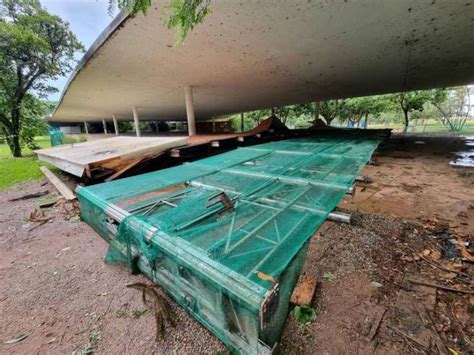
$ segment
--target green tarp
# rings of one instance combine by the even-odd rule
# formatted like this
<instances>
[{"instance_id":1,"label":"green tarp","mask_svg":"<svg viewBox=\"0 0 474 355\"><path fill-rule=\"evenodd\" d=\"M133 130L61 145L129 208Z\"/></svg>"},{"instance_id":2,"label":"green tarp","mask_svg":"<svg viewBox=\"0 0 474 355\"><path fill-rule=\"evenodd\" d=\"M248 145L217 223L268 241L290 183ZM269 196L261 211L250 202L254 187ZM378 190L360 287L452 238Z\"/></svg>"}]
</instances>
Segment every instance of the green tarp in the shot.
<instances>
[{"instance_id":1,"label":"green tarp","mask_svg":"<svg viewBox=\"0 0 474 355\"><path fill-rule=\"evenodd\" d=\"M139 269L160 285L177 301L213 332L234 351L245 353L264 353L270 351L279 338L286 318L289 298L302 267L309 239L352 186L358 173L370 158L381 138L377 132L356 130L292 139L243 148L176 167L77 190L83 218L111 243L106 261L125 263L133 270Z\"/></svg>"}]
</instances>

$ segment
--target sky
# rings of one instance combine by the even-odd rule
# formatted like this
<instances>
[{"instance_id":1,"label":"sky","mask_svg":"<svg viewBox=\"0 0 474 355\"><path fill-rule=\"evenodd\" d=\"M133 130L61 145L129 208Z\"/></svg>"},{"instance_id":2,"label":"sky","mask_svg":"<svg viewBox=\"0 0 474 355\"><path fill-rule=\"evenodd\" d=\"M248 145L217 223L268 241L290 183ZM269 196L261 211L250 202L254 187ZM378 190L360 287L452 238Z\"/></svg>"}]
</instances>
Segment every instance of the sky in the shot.
<instances>
[{"instance_id":1,"label":"sky","mask_svg":"<svg viewBox=\"0 0 474 355\"><path fill-rule=\"evenodd\" d=\"M108 13L108 0L40 0L43 6L51 13L60 17L69 23L71 29L87 50L99 35L113 19ZM49 100L58 100L67 81L68 77L62 77L57 80L49 83L58 88L60 92L50 95ZM79 53L77 56L78 61L82 57L83 53Z\"/></svg>"}]
</instances>

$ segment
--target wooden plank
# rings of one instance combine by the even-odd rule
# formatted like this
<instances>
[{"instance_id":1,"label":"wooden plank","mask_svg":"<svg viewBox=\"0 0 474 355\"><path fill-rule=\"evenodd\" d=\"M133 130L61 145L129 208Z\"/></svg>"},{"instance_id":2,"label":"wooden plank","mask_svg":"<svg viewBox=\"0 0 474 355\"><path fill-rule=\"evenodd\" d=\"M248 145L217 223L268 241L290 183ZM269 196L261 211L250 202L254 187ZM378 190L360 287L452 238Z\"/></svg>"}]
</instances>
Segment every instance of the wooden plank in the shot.
<instances>
[{"instance_id":1,"label":"wooden plank","mask_svg":"<svg viewBox=\"0 0 474 355\"><path fill-rule=\"evenodd\" d=\"M128 161L153 156L169 149L187 144L187 137L127 137L119 136L121 137L108 138L99 140L44 149L35 151L39 159L50 163L65 171L77 176L82 177L88 170L98 166L114 170L118 170L123 167L123 161Z\"/></svg>"},{"instance_id":2,"label":"wooden plank","mask_svg":"<svg viewBox=\"0 0 474 355\"><path fill-rule=\"evenodd\" d=\"M60 193L66 200L74 200L76 197L72 191L54 174L46 167L44 166L40 166L40 169L48 179Z\"/></svg>"},{"instance_id":3,"label":"wooden plank","mask_svg":"<svg viewBox=\"0 0 474 355\"><path fill-rule=\"evenodd\" d=\"M121 169L117 171L113 174L104 180L106 181L110 181L115 179L119 177L127 171L135 166L144 160L145 159L136 159L131 161Z\"/></svg>"},{"instance_id":4,"label":"wooden plank","mask_svg":"<svg viewBox=\"0 0 474 355\"><path fill-rule=\"evenodd\" d=\"M292 294L290 301L292 304L299 305L310 305L314 296L317 284L317 280L311 276L305 275L301 275L295 288Z\"/></svg>"}]
</instances>

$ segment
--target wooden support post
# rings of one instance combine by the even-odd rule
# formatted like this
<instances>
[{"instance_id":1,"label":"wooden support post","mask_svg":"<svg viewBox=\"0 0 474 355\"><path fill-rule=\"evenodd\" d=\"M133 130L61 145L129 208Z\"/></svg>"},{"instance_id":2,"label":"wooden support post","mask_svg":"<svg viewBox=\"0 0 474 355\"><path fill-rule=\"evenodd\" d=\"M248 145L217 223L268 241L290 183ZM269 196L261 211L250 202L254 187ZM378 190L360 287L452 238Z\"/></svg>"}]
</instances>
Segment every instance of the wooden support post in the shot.
<instances>
[{"instance_id":1,"label":"wooden support post","mask_svg":"<svg viewBox=\"0 0 474 355\"><path fill-rule=\"evenodd\" d=\"M119 131L118 124L115 113L114 115L112 115L114 127L115 133L118 137L119 134Z\"/></svg>"},{"instance_id":2,"label":"wooden support post","mask_svg":"<svg viewBox=\"0 0 474 355\"><path fill-rule=\"evenodd\" d=\"M132 108L133 117L134 119L134 123L136 135L138 137L142 136L141 135L139 124L139 118L138 114L137 109L134 105Z\"/></svg>"},{"instance_id":3,"label":"wooden support post","mask_svg":"<svg viewBox=\"0 0 474 355\"><path fill-rule=\"evenodd\" d=\"M244 132L244 114L245 113L241 112L241 118L240 116L241 120L241 122L240 122L241 124L240 127L241 125L240 130L242 132Z\"/></svg>"},{"instance_id":4,"label":"wooden support post","mask_svg":"<svg viewBox=\"0 0 474 355\"><path fill-rule=\"evenodd\" d=\"M89 131L88 133L88 126L86 121L84 121L84 126L86 135L88 135Z\"/></svg>"},{"instance_id":5,"label":"wooden support post","mask_svg":"<svg viewBox=\"0 0 474 355\"><path fill-rule=\"evenodd\" d=\"M106 136L108 132L107 131L106 121L104 119L102 120L104 133Z\"/></svg>"},{"instance_id":6,"label":"wooden support post","mask_svg":"<svg viewBox=\"0 0 474 355\"><path fill-rule=\"evenodd\" d=\"M185 86L185 93L186 111L187 115L188 131L188 136L192 136L196 134L196 128L194 110L193 95L193 91L192 86Z\"/></svg>"}]
</instances>

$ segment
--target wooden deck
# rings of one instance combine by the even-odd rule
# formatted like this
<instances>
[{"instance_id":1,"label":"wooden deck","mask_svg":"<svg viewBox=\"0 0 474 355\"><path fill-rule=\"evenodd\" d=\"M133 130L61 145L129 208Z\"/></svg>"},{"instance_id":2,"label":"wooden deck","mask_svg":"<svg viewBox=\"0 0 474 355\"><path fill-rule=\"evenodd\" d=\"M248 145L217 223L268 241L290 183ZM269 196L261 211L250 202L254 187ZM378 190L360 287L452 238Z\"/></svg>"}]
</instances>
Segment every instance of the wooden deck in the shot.
<instances>
[{"instance_id":1,"label":"wooden deck","mask_svg":"<svg viewBox=\"0 0 474 355\"><path fill-rule=\"evenodd\" d=\"M50 148L37 150L35 152L40 160L50 163L62 170L70 173L79 177L92 177L95 171L108 171L112 173L118 171L139 161L156 156L169 149L187 144L187 137L135 137L120 136L74 144L68 144Z\"/></svg>"}]
</instances>

